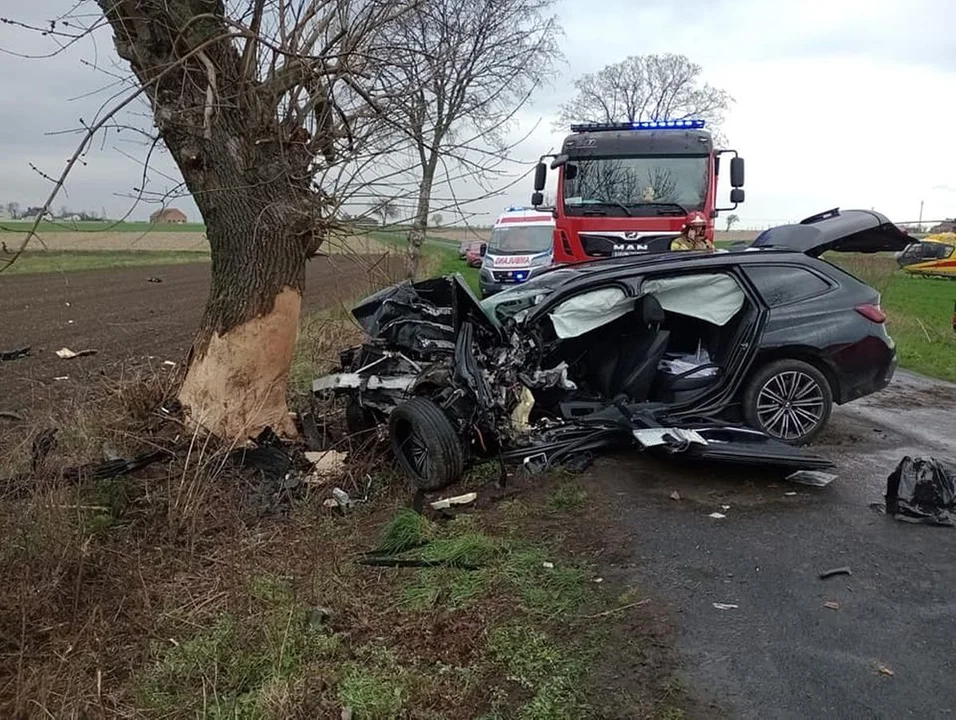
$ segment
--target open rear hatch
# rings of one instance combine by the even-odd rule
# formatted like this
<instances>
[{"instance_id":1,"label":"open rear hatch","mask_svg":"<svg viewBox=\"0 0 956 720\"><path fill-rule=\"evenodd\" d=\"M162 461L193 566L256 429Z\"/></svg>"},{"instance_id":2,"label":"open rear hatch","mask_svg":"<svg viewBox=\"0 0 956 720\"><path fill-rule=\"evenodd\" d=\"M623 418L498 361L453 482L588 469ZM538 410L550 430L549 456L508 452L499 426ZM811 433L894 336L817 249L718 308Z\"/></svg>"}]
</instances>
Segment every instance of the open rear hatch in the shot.
<instances>
[{"instance_id":1,"label":"open rear hatch","mask_svg":"<svg viewBox=\"0 0 956 720\"><path fill-rule=\"evenodd\" d=\"M901 251L915 240L901 230L885 216L878 212L867 210L840 210L836 208L805 219L799 223L772 227L760 234L752 243L753 248L776 248L793 250L817 257L828 251L867 253L890 251Z\"/></svg>"}]
</instances>

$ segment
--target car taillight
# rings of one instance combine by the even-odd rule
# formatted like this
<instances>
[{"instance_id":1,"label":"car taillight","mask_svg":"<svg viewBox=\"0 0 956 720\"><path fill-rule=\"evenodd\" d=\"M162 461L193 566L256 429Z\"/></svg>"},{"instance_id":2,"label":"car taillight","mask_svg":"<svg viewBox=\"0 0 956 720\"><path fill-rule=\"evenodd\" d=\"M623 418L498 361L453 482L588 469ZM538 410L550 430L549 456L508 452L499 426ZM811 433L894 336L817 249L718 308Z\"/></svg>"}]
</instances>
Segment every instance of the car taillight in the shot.
<instances>
[{"instance_id":1,"label":"car taillight","mask_svg":"<svg viewBox=\"0 0 956 720\"><path fill-rule=\"evenodd\" d=\"M879 305L867 304L857 305L855 310L869 320L876 323L884 323L886 320L886 316Z\"/></svg>"}]
</instances>

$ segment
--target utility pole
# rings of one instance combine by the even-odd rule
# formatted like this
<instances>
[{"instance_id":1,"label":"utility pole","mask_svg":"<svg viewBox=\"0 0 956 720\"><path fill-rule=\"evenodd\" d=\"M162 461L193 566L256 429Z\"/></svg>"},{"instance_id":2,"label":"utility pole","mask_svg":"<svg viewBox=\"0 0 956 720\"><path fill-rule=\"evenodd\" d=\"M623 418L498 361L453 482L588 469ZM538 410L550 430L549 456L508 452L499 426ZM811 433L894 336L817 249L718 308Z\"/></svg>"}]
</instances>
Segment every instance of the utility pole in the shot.
<instances>
[{"instance_id":1,"label":"utility pole","mask_svg":"<svg viewBox=\"0 0 956 720\"><path fill-rule=\"evenodd\" d=\"M918 224L918 232L922 233L922 220L924 204L924 200L921 200L920 205L919 217Z\"/></svg>"}]
</instances>

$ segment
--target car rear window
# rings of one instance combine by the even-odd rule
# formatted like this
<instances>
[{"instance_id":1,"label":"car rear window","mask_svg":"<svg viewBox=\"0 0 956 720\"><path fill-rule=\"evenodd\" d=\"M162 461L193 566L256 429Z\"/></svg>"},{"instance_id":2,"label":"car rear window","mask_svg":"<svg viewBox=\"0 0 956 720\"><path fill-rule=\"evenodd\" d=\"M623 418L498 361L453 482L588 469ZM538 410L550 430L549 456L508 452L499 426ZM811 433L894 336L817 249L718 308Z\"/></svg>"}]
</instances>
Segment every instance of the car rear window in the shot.
<instances>
[{"instance_id":1,"label":"car rear window","mask_svg":"<svg viewBox=\"0 0 956 720\"><path fill-rule=\"evenodd\" d=\"M761 265L745 268L745 272L757 288L769 306L774 307L789 304L820 295L830 290L831 286L827 281L809 270L795 266L773 265Z\"/></svg>"}]
</instances>

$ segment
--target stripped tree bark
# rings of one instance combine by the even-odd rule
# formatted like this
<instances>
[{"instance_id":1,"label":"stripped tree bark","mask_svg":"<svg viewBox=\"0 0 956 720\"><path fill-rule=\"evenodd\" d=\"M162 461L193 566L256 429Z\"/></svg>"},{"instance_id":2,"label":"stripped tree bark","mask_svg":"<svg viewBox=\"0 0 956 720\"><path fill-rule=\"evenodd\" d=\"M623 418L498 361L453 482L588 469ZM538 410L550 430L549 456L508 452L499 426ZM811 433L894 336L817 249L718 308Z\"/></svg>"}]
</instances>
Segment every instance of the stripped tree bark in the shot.
<instances>
[{"instance_id":1,"label":"stripped tree bark","mask_svg":"<svg viewBox=\"0 0 956 720\"><path fill-rule=\"evenodd\" d=\"M354 118L373 115L374 98L363 83L363 69L388 25L410 8L412 0L251 0L246 4L209 0L95 0L113 31L117 54L128 63L150 102L156 128L179 168L205 222L212 258L210 295L190 355L179 397L192 424L231 440L244 440L269 425L284 435L296 432L286 407L287 378L297 337L307 259L316 253L329 228L328 194L317 192L316 179L324 168L347 159L357 142Z\"/></svg>"}]
</instances>

